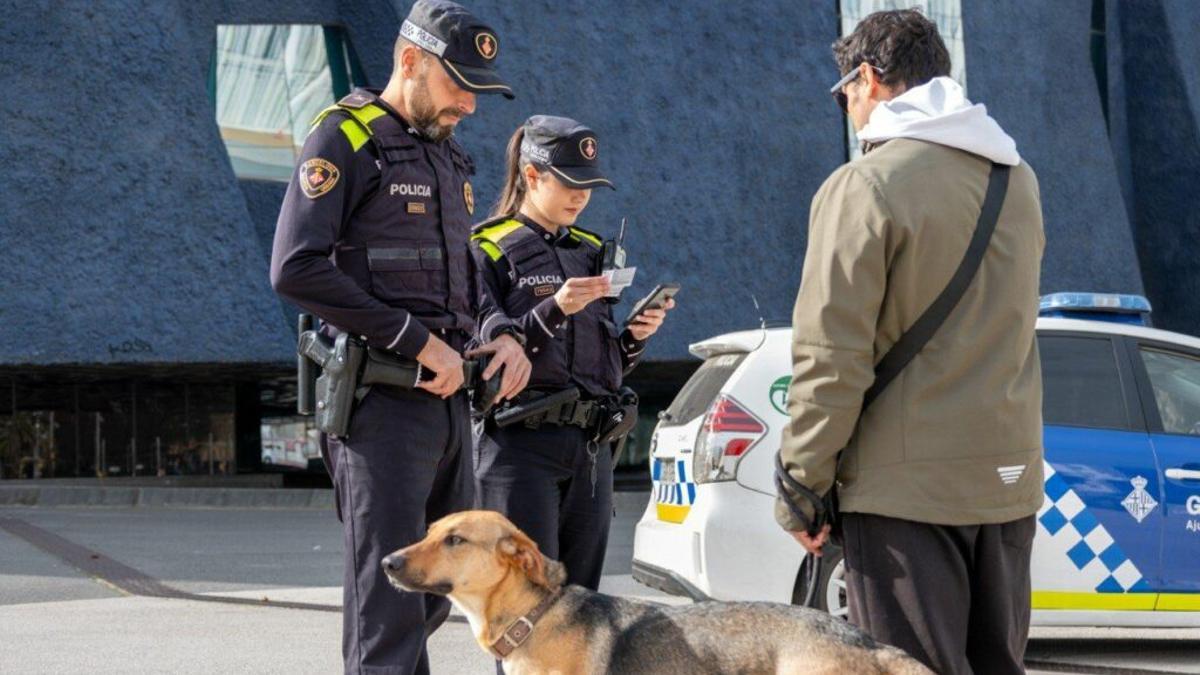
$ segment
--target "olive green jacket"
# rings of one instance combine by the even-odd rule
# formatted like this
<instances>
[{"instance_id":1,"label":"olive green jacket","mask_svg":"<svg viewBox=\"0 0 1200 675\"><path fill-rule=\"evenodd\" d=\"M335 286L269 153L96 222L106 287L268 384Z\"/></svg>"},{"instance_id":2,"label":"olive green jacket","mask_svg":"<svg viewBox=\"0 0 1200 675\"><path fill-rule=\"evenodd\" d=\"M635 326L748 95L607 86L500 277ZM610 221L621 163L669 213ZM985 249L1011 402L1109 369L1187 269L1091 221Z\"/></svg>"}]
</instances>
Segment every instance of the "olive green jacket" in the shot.
<instances>
[{"instance_id":1,"label":"olive green jacket","mask_svg":"<svg viewBox=\"0 0 1200 675\"><path fill-rule=\"evenodd\" d=\"M980 156L938 144L903 138L889 141L830 175L813 200L806 258L793 318L793 374L788 403L790 421L783 434L781 457L792 478L822 495L837 479L841 511L876 514L920 522L957 525L1006 522L1035 513L1043 501L1041 378L1035 335L1041 258L1045 242L1036 174L1025 163L1012 167L1008 190L992 240L975 279L936 335L864 413L861 409L863 395L873 381L873 367L943 289L961 261L980 214L991 164ZM802 530L800 521L779 501L775 517L786 530Z\"/></svg>"}]
</instances>

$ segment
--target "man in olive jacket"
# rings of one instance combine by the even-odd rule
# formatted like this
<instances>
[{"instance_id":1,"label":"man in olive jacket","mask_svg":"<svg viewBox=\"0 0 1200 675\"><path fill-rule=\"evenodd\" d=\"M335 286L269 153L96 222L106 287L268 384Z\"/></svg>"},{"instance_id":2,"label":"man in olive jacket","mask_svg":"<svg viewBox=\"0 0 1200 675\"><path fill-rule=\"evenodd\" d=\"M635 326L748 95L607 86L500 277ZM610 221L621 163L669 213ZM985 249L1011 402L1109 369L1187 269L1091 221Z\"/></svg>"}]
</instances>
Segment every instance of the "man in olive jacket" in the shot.
<instances>
[{"instance_id":1,"label":"man in olive jacket","mask_svg":"<svg viewBox=\"0 0 1200 675\"><path fill-rule=\"evenodd\" d=\"M1021 673L1030 612L1029 566L1036 512L1043 500L1041 385L1035 326L1044 235L1035 173L1019 158L1014 141L949 76L950 58L935 26L918 12L909 10L873 13L833 47L845 84L837 91L864 145L865 154L834 172L816 194L811 211L808 247L793 319L793 376L780 459L791 477L820 496L838 483L851 620L879 640L905 649L939 673ZM993 161L1011 167L1008 189L991 241L975 278L937 333L864 413L862 397L874 380L873 367L947 285L976 229ZM811 554L820 555L829 528L812 537L782 501L776 505L776 518ZM808 501L792 500L812 515Z\"/></svg>"}]
</instances>

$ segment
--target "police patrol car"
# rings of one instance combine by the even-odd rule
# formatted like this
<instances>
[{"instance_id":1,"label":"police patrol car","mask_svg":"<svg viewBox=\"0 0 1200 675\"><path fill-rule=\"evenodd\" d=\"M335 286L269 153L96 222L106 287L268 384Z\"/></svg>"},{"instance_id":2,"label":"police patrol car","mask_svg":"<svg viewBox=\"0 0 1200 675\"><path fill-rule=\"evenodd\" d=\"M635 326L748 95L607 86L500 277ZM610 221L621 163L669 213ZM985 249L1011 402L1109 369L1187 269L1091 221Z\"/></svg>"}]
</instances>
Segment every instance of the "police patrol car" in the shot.
<instances>
[{"instance_id":1,"label":"police patrol car","mask_svg":"<svg viewBox=\"0 0 1200 675\"><path fill-rule=\"evenodd\" d=\"M1042 625L1200 626L1200 339L1149 327L1150 304L1139 296L1065 293L1043 297L1037 327L1044 386L1045 501L1037 515L1038 524L1032 558L1033 622ZM660 419L651 443L652 498L636 530L633 566L634 579L660 590L697 599L799 601L812 589L819 606L838 616L846 613L840 550L827 551L815 582L802 549L773 519L773 464L786 416L786 398L790 375L790 330L784 326L717 336L690 346L692 354L705 360Z\"/></svg>"}]
</instances>

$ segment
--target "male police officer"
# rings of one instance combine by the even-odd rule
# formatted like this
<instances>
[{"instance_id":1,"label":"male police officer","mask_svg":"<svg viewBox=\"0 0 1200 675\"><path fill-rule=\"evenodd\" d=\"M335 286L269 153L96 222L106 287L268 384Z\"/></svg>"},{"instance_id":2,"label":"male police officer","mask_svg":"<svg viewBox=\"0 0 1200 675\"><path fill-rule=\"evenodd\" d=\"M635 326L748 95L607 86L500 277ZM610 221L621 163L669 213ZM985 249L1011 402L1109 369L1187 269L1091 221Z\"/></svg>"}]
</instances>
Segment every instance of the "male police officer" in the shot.
<instances>
[{"instance_id":1,"label":"male police officer","mask_svg":"<svg viewBox=\"0 0 1200 675\"><path fill-rule=\"evenodd\" d=\"M493 357L485 378L503 369L501 397L513 397L528 380L529 364L520 345L521 330L489 307L467 245L474 209L472 158L450 137L457 122L474 111L476 93L512 94L493 68L499 47L496 33L461 6L445 0L418 0L400 30L391 80L383 91L357 90L320 116L305 144L295 179L288 189L277 226L270 278L277 293L324 320L326 332L358 335L371 347L392 351L437 375L414 390L375 386L358 402L346 436L325 438L344 528L345 556L343 653L346 673L428 673L425 639L447 616L450 605L438 597L390 589L380 563L384 556L423 537L427 522L472 505L471 435L461 353L477 324L488 331L475 336Z\"/></svg>"}]
</instances>

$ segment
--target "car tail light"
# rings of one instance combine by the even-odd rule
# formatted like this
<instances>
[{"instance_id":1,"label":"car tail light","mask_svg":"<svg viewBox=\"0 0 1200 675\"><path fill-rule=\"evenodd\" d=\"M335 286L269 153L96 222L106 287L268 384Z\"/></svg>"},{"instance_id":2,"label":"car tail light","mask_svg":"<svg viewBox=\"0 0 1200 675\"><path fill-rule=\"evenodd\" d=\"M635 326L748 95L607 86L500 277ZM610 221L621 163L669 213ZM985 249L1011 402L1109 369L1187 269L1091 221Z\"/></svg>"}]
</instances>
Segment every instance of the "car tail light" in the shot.
<instances>
[{"instance_id":1,"label":"car tail light","mask_svg":"<svg viewBox=\"0 0 1200 675\"><path fill-rule=\"evenodd\" d=\"M768 427L731 397L721 394L710 406L704 417L694 450L692 471L696 482L702 483L734 480L738 462L766 433Z\"/></svg>"}]
</instances>

